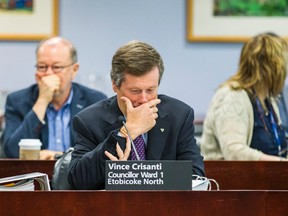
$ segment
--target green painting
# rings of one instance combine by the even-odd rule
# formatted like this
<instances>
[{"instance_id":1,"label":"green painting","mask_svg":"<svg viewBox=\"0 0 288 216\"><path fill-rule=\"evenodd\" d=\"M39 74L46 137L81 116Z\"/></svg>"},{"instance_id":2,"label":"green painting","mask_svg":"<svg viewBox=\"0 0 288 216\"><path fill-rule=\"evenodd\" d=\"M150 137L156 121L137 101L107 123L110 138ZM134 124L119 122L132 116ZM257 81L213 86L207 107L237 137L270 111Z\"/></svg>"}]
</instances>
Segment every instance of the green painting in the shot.
<instances>
[{"instance_id":1,"label":"green painting","mask_svg":"<svg viewBox=\"0 0 288 216\"><path fill-rule=\"evenodd\" d=\"M266 16L280 17L284 17L288 16L288 0L214 0L213 8L213 12L214 16L253 16L257 17Z\"/></svg>"}]
</instances>

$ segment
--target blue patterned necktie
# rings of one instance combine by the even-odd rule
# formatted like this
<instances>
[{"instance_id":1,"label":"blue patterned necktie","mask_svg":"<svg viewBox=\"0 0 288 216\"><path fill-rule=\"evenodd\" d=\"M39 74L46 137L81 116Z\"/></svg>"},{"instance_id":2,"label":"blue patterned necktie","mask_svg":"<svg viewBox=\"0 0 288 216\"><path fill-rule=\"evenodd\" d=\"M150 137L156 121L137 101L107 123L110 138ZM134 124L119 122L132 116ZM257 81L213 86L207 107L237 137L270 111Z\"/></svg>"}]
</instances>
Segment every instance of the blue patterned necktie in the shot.
<instances>
[{"instance_id":1,"label":"blue patterned necktie","mask_svg":"<svg viewBox=\"0 0 288 216\"><path fill-rule=\"evenodd\" d=\"M140 135L133 141L137 152L140 160L146 160L146 151L145 142L142 136L143 135ZM136 154L135 153L133 148L132 146L131 156L131 160L137 160Z\"/></svg>"}]
</instances>

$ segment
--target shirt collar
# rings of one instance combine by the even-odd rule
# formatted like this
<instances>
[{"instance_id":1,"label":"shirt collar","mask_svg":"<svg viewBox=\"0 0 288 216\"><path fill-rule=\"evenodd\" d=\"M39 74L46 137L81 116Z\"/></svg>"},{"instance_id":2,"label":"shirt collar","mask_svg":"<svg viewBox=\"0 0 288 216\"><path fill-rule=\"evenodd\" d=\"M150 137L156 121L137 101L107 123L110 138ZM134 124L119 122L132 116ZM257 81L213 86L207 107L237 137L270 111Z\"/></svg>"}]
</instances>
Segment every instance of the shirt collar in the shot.
<instances>
[{"instance_id":1,"label":"shirt collar","mask_svg":"<svg viewBox=\"0 0 288 216\"><path fill-rule=\"evenodd\" d=\"M73 94L73 90L72 87L68 98L61 108L60 110L65 107L67 106L71 106L70 105L72 101L73 96L74 92ZM48 107L48 109L49 109L52 110L50 109L54 110L54 108L52 104L50 103Z\"/></svg>"}]
</instances>

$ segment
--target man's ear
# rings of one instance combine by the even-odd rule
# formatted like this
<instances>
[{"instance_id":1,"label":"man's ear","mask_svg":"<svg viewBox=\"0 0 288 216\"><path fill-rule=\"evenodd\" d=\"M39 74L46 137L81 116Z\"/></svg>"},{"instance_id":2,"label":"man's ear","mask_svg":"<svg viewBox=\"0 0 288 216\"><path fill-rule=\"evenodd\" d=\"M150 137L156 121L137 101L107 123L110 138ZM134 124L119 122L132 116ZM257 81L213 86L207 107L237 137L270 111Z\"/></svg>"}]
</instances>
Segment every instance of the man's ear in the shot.
<instances>
[{"instance_id":1,"label":"man's ear","mask_svg":"<svg viewBox=\"0 0 288 216\"><path fill-rule=\"evenodd\" d=\"M112 87L114 92L116 93L118 88L115 84L113 80L112 83Z\"/></svg>"},{"instance_id":2,"label":"man's ear","mask_svg":"<svg viewBox=\"0 0 288 216\"><path fill-rule=\"evenodd\" d=\"M72 70L73 68L73 73L72 78L74 79L76 76L78 72L79 68L79 64L77 63L74 64Z\"/></svg>"}]
</instances>

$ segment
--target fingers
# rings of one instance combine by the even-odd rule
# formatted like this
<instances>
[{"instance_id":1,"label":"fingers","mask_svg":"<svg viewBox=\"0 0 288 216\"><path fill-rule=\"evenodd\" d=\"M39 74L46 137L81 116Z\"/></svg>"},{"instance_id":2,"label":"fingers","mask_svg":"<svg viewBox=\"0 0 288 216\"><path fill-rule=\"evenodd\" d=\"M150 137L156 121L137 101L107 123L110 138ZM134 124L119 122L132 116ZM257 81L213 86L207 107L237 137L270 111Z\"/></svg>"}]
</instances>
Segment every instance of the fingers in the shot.
<instances>
[{"instance_id":1,"label":"fingers","mask_svg":"<svg viewBox=\"0 0 288 216\"><path fill-rule=\"evenodd\" d=\"M158 108L156 106L151 108L152 109L152 113L155 114L159 113L158 112ZM157 116L158 118L158 115Z\"/></svg>"},{"instance_id":2,"label":"fingers","mask_svg":"<svg viewBox=\"0 0 288 216\"><path fill-rule=\"evenodd\" d=\"M124 158L127 158L128 160L131 150L131 142L129 138L130 137L126 137L126 147L124 151Z\"/></svg>"},{"instance_id":3,"label":"fingers","mask_svg":"<svg viewBox=\"0 0 288 216\"><path fill-rule=\"evenodd\" d=\"M127 111L128 110L133 109L133 107L132 103L128 98L123 96L123 97L120 98L125 102L126 106Z\"/></svg>"},{"instance_id":4,"label":"fingers","mask_svg":"<svg viewBox=\"0 0 288 216\"><path fill-rule=\"evenodd\" d=\"M39 94L38 98L40 98L48 102L51 102L55 93L55 92L60 90L61 82L60 78L56 75L52 74L54 75L42 76L41 78L37 77L37 82L39 89Z\"/></svg>"},{"instance_id":5,"label":"fingers","mask_svg":"<svg viewBox=\"0 0 288 216\"><path fill-rule=\"evenodd\" d=\"M51 75L43 77L42 78L41 80L43 84L51 90L53 91L58 90L59 90L61 82L59 77L58 76L53 74L54 75Z\"/></svg>"},{"instance_id":6,"label":"fingers","mask_svg":"<svg viewBox=\"0 0 288 216\"><path fill-rule=\"evenodd\" d=\"M105 154L110 160L115 161L127 161L130 155L131 149L131 143L129 138L126 138L126 147L124 153L123 152L121 148L117 142L116 147L116 152L118 157L114 156L114 155L107 151L104 152Z\"/></svg>"},{"instance_id":7,"label":"fingers","mask_svg":"<svg viewBox=\"0 0 288 216\"><path fill-rule=\"evenodd\" d=\"M119 160L123 160L125 157L124 153L123 152L118 143L116 145L116 150Z\"/></svg>"},{"instance_id":8,"label":"fingers","mask_svg":"<svg viewBox=\"0 0 288 216\"><path fill-rule=\"evenodd\" d=\"M150 120L148 119L152 120L156 120L158 117L158 108L155 106L149 107L149 105L147 105L147 107L146 111L147 115L145 121ZM142 115L143 117L143 114Z\"/></svg>"},{"instance_id":9,"label":"fingers","mask_svg":"<svg viewBox=\"0 0 288 216\"><path fill-rule=\"evenodd\" d=\"M52 90L56 91L60 89L61 82L59 77L55 75L50 75L52 76L48 77L47 81L46 79L47 83L46 83L49 87L50 85L51 90Z\"/></svg>"},{"instance_id":10,"label":"fingers","mask_svg":"<svg viewBox=\"0 0 288 216\"><path fill-rule=\"evenodd\" d=\"M40 160L53 160L56 153L59 153L51 150L47 150L47 149L45 150L41 150L40 153Z\"/></svg>"},{"instance_id":11,"label":"fingers","mask_svg":"<svg viewBox=\"0 0 288 216\"><path fill-rule=\"evenodd\" d=\"M107 157L112 161L116 161L119 159L110 153L111 152L106 151L104 152Z\"/></svg>"},{"instance_id":12,"label":"fingers","mask_svg":"<svg viewBox=\"0 0 288 216\"><path fill-rule=\"evenodd\" d=\"M155 119L158 118L158 109L156 105L160 103L161 101L159 99L155 99L153 100L152 100L146 103L147 104L143 104L140 106L143 106L142 109L141 107L142 111L141 115L144 116L143 113L144 112L146 112L146 115L153 115L151 116ZM139 105L139 110L140 108L140 107Z\"/></svg>"},{"instance_id":13,"label":"fingers","mask_svg":"<svg viewBox=\"0 0 288 216\"><path fill-rule=\"evenodd\" d=\"M156 120L158 118L158 114L156 113L152 114L154 115L154 119ZM155 122L155 123L156 123L157 122Z\"/></svg>"},{"instance_id":14,"label":"fingers","mask_svg":"<svg viewBox=\"0 0 288 216\"><path fill-rule=\"evenodd\" d=\"M104 152L107 157L111 160L113 161L124 160L125 156L124 156L123 152L118 143L116 145L116 152L118 156L119 157L114 156L114 155L107 151Z\"/></svg>"},{"instance_id":15,"label":"fingers","mask_svg":"<svg viewBox=\"0 0 288 216\"><path fill-rule=\"evenodd\" d=\"M157 98L157 99L150 100L150 101L146 103L150 106L149 107L153 108L151 107L156 107L157 109L156 105L161 103L161 100ZM157 110L158 112L158 109Z\"/></svg>"}]
</instances>

